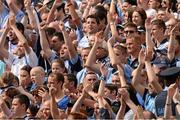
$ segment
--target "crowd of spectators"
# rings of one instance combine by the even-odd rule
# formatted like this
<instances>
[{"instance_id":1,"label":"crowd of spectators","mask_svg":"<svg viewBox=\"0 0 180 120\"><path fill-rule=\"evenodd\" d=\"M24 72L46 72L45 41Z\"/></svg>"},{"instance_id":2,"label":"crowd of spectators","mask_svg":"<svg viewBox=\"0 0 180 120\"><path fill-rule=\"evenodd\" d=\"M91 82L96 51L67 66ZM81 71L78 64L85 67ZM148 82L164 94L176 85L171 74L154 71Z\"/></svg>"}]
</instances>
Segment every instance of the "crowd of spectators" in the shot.
<instances>
[{"instance_id":1,"label":"crowd of spectators","mask_svg":"<svg viewBox=\"0 0 180 120\"><path fill-rule=\"evenodd\" d=\"M180 0L1 0L0 3L0 119L69 119L128 119L180 119L180 21Z\"/></svg>"}]
</instances>

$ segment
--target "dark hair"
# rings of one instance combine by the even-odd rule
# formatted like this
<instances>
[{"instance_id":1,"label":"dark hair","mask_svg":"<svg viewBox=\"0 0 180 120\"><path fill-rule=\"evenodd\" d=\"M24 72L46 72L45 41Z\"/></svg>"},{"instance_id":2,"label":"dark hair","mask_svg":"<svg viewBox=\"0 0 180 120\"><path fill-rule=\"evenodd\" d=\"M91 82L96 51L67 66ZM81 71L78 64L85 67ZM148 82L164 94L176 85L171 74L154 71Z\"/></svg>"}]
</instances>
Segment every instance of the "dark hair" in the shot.
<instances>
[{"instance_id":1,"label":"dark hair","mask_svg":"<svg viewBox=\"0 0 180 120\"><path fill-rule=\"evenodd\" d=\"M47 35L48 36L53 35L56 31L57 30L51 27L47 27L45 30L45 31Z\"/></svg>"},{"instance_id":2,"label":"dark hair","mask_svg":"<svg viewBox=\"0 0 180 120\"><path fill-rule=\"evenodd\" d=\"M106 84L105 87L106 88L111 91L109 92L112 93L114 91L116 91L116 95L117 95L118 89L116 85L112 84Z\"/></svg>"},{"instance_id":3,"label":"dark hair","mask_svg":"<svg viewBox=\"0 0 180 120\"><path fill-rule=\"evenodd\" d=\"M58 83L61 82L62 82L62 85L63 85L64 81L64 77L63 74L59 73L52 73L48 76L51 77L52 77L56 79ZM62 87L62 86L61 86L61 87Z\"/></svg>"},{"instance_id":4,"label":"dark hair","mask_svg":"<svg viewBox=\"0 0 180 120\"><path fill-rule=\"evenodd\" d=\"M28 74L30 74L30 70L31 72L32 67L28 65L26 65L24 66L20 69L28 72Z\"/></svg>"},{"instance_id":5,"label":"dark hair","mask_svg":"<svg viewBox=\"0 0 180 120\"><path fill-rule=\"evenodd\" d=\"M159 28L163 28L163 29L165 33L166 27L165 22L163 20L155 19L157 20L153 20L151 24L153 25L157 25Z\"/></svg>"},{"instance_id":6,"label":"dark hair","mask_svg":"<svg viewBox=\"0 0 180 120\"><path fill-rule=\"evenodd\" d=\"M60 41L64 42L64 38L62 33L60 32L56 32L52 35L58 37L59 41Z\"/></svg>"},{"instance_id":7,"label":"dark hair","mask_svg":"<svg viewBox=\"0 0 180 120\"><path fill-rule=\"evenodd\" d=\"M145 21L147 18L147 16L145 10L142 8L136 7L136 10L135 8L134 12L138 12L141 17L143 24L142 22L142 26L145 26Z\"/></svg>"},{"instance_id":8,"label":"dark hair","mask_svg":"<svg viewBox=\"0 0 180 120\"><path fill-rule=\"evenodd\" d=\"M67 75L66 74L68 81L73 82L74 82L74 86L76 89L77 85L77 79L75 75L73 74L68 74Z\"/></svg>"},{"instance_id":9,"label":"dark hair","mask_svg":"<svg viewBox=\"0 0 180 120\"><path fill-rule=\"evenodd\" d=\"M18 99L20 104L25 104L26 108L25 110L27 110L30 104L30 100L29 99L26 95L22 94L18 94L20 95L16 95L14 98L14 99Z\"/></svg>"},{"instance_id":10,"label":"dark hair","mask_svg":"<svg viewBox=\"0 0 180 120\"><path fill-rule=\"evenodd\" d=\"M24 33L24 31L25 29L23 24L19 22L16 22L16 26L18 30L22 32L23 35Z\"/></svg>"},{"instance_id":11,"label":"dark hair","mask_svg":"<svg viewBox=\"0 0 180 120\"><path fill-rule=\"evenodd\" d=\"M99 20L99 18L95 15L93 14L88 16L87 15L86 20L89 18L95 19L98 25L100 23Z\"/></svg>"},{"instance_id":12,"label":"dark hair","mask_svg":"<svg viewBox=\"0 0 180 120\"><path fill-rule=\"evenodd\" d=\"M34 117L35 117L39 109L36 105L31 104L29 107L29 110L33 118Z\"/></svg>"},{"instance_id":13,"label":"dark hair","mask_svg":"<svg viewBox=\"0 0 180 120\"><path fill-rule=\"evenodd\" d=\"M9 71L5 71L2 75L1 77L2 81L3 84L12 85L13 79L14 81L15 75L13 73Z\"/></svg>"},{"instance_id":14,"label":"dark hair","mask_svg":"<svg viewBox=\"0 0 180 120\"><path fill-rule=\"evenodd\" d=\"M101 20L105 19L105 24L107 24L107 11L102 5L99 5L95 6L96 11L95 15L100 19L98 20Z\"/></svg>"},{"instance_id":15,"label":"dark hair","mask_svg":"<svg viewBox=\"0 0 180 120\"><path fill-rule=\"evenodd\" d=\"M19 95L17 94L21 94L20 93L17 89L13 87L10 87L5 90L5 95L6 95L12 99L15 97L13 96Z\"/></svg>"}]
</instances>

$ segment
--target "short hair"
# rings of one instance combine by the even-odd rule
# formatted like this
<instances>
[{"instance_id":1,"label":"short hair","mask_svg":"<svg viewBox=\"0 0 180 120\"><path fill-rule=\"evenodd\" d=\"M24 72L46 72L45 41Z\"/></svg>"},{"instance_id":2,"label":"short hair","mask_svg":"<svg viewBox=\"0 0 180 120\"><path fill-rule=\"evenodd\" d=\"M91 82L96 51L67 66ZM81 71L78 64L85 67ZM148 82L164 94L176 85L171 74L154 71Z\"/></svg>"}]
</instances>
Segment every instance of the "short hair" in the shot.
<instances>
[{"instance_id":1,"label":"short hair","mask_svg":"<svg viewBox=\"0 0 180 120\"><path fill-rule=\"evenodd\" d=\"M26 95L22 94L18 94L20 95L16 95L14 98L14 99L18 99L20 104L25 104L26 108L25 110L27 110L30 104L30 100L29 99Z\"/></svg>"},{"instance_id":2,"label":"short hair","mask_svg":"<svg viewBox=\"0 0 180 120\"><path fill-rule=\"evenodd\" d=\"M86 17L86 22L88 18L91 18L96 20L97 24L101 23L100 22L99 19L96 15L92 14L93 15L90 15Z\"/></svg>"},{"instance_id":3,"label":"short hair","mask_svg":"<svg viewBox=\"0 0 180 120\"><path fill-rule=\"evenodd\" d=\"M58 37L59 41L65 42L64 41L64 37L62 33L60 32L56 32L52 35Z\"/></svg>"},{"instance_id":4,"label":"short hair","mask_svg":"<svg viewBox=\"0 0 180 120\"><path fill-rule=\"evenodd\" d=\"M101 20L105 19L105 24L107 24L107 11L102 5L99 5L95 6L96 11L95 15L100 19L98 20Z\"/></svg>"},{"instance_id":5,"label":"short hair","mask_svg":"<svg viewBox=\"0 0 180 120\"><path fill-rule=\"evenodd\" d=\"M65 65L63 60L59 58L58 59L54 59L51 63L51 65L54 63L59 63L59 64L61 68L65 68Z\"/></svg>"},{"instance_id":6,"label":"short hair","mask_svg":"<svg viewBox=\"0 0 180 120\"><path fill-rule=\"evenodd\" d=\"M137 25L131 22L127 22L124 27L124 29L128 27L131 27L136 29L137 32Z\"/></svg>"},{"instance_id":7,"label":"short hair","mask_svg":"<svg viewBox=\"0 0 180 120\"><path fill-rule=\"evenodd\" d=\"M52 78L56 79L59 84L59 82L62 82L62 86L64 82L64 77L63 74L60 73L50 73L49 77L52 77ZM63 87L61 86L61 87Z\"/></svg>"},{"instance_id":8,"label":"short hair","mask_svg":"<svg viewBox=\"0 0 180 120\"><path fill-rule=\"evenodd\" d=\"M13 99L14 97L15 96L20 94L19 90L17 90L17 89L13 87L10 87L6 89L5 92L5 96L6 94L9 98Z\"/></svg>"},{"instance_id":9,"label":"short hair","mask_svg":"<svg viewBox=\"0 0 180 120\"><path fill-rule=\"evenodd\" d=\"M163 20L155 19L157 20L153 20L151 24L153 25L157 25L159 28L163 28L163 29L165 33L166 27L165 22Z\"/></svg>"},{"instance_id":10,"label":"short hair","mask_svg":"<svg viewBox=\"0 0 180 120\"><path fill-rule=\"evenodd\" d=\"M45 31L47 35L47 36L52 35L56 32L56 29L51 27L47 27L45 30Z\"/></svg>"},{"instance_id":11,"label":"short hair","mask_svg":"<svg viewBox=\"0 0 180 120\"><path fill-rule=\"evenodd\" d=\"M75 75L73 74L68 74L66 75L68 80L68 81L73 82L74 82L74 87L77 87L77 79Z\"/></svg>"},{"instance_id":12,"label":"short hair","mask_svg":"<svg viewBox=\"0 0 180 120\"><path fill-rule=\"evenodd\" d=\"M117 95L118 89L116 85L112 84L106 84L105 87L106 88L111 91L109 92L112 93L114 91L116 91L116 95Z\"/></svg>"},{"instance_id":13,"label":"short hair","mask_svg":"<svg viewBox=\"0 0 180 120\"><path fill-rule=\"evenodd\" d=\"M8 71L5 71L2 75L1 77L2 81L3 84L12 85L14 78L15 80L15 76L12 72Z\"/></svg>"},{"instance_id":14,"label":"short hair","mask_svg":"<svg viewBox=\"0 0 180 120\"><path fill-rule=\"evenodd\" d=\"M23 24L19 22L16 22L16 26L19 31L23 31L22 32L24 35L24 31L25 29Z\"/></svg>"},{"instance_id":15,"label":"short hair","mask_svg":"<svg viewBox=\"0 0 180 120\"><path fill-rule=\"evenodd\" d=\"M30 74L30 72L32 68L31 66L27 65L24 66L20 69L26 71Z\"/></svg>"}]
</instances>

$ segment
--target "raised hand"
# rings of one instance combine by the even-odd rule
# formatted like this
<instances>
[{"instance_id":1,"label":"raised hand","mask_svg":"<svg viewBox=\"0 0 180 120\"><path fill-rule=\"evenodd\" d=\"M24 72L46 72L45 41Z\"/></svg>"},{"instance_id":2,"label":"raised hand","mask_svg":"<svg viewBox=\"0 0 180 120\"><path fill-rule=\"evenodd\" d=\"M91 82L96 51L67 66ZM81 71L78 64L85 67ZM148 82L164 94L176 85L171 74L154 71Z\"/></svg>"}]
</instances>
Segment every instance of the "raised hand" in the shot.
<instances>
[{"instance_id":1,"label":"raised hand","mask_svg":"<svg viewBox=\"0 0 180 120\"><path fill-rule=\"evenodd\" d=\"M174 104L175 103L179 103L180 101L180 95L179 88L177 87L174 94L173 99Z\"/></svg>"},{"instance_id":2,"label":"raised hand","mask_svg":"<svg viewBox=\"0 0 180 120\"><path fill-rule=\"evenodd\" d=\"M30 8L31 4L31 0L24 0L24 4L25 8L28 8L26 9Z\"/></svg>"},{"instance_id":3,"label":"raised hand","mask_svg":"<svg viewBox=\"0 0 180 120\"><path fill-rule=\"evenodd\" d=\"M48 25L44 22L41 22L39 26L40 31L41 30L45 30L45 29L47 26Z\"/></svg>"},{"instance_id":4,"label":"raised hand","mask_svg":"<svg viewBox=\"0 0 180 120\"><path fill-rule=\"evenodd\" d=\"M16 23L15 15L13 14L11 14L9 18L9 21L8 22L11 27L15 25Z\"/></svg>"},{"instance_id":5,"label":"raised hand","mask_svg":"<svg viewBox=\"0 0 180 120\"><path fill-rule=\"evenodd\" d=\"M106 64L100 63L100 71L103 76L106 76L108 71L108 68L104 65Z\"/></svg>"},{"instance_id":6,"label":"raised hand","mask_svg":"<svg viewBox=\"0 0 180 120\"><path fill-rule=\"evenodd\" d=\"M101 44L104 40L103 31L99 31L101 32L96 33L95 37L95 41L96 43Z\"/></svg>"},{"instance_id":7,"label":"raised hand","mask_svg":"<svg viewBox=\"0 0 180 120\"><path fill-rule=\"evenodd\" d=\"M61 31L65 31L65 29L64 22L60 21L59 23L59 27Z\"/></svg>"},{"instance_id":8,"label":"raised hand","mask_svg":"<svg viewBox=\"0 0 180 120\"><path fill-rule=\"evenodd\" d=\"M173 27L171 31L170 30L171 35L180 35L180 22L178 23Z\"/></svg>"},{"instance_id":9,"label":"raised hand","mask_svg":"<svg viewBox=\"0 0 180 120\"><path fill-rule=\"evenodd\" d=\"M130 96L128 92L125 88L122 88L118 89L118 91L121 95L123 98L123 100L128 101L126 100L130 100Z\"/></svg>"},{"instance_id":10,"label":"raised hand","mask_svg":"<svg viewBox=\"0 0 180 120\"><path fill-rule=\"evenodd\" d=\"M57 91L58 90L54 87L50 87L49 89L49 93L51 97L54 97Z\"/></svg>"},{"instance_id":11,"label":"raised hand","mask_svg":"<svg viewBox=\"0 0 180 120\"><path fill-rule=\"evenodd\" d=\"M146 30L151 30L152 26L151 23L152 19L150 16L149 18L147 18L145 22L145 26Z\"/></svg>"},{"instance_id":12,"label":"raised hand","mask_svg":"<svg viewBox=\"0 0 180 120\"><path fill-rule=\"evenodd\" d=\"M175 84L171 84L168 89L167 95L171 98L173 98L177 85L174 83Z\"/></svg>"},{"instance_id":13,"label":"raised hand","mask_svg":"<svg viewBox=\"0 0 180 120\"><path fill-rule=\"evenodd\" d=\"M145 61L145 49L142 48L140 52L139 53L138 60L139 64L140 64L144 65Z\"/></svg>"}]
</instances>

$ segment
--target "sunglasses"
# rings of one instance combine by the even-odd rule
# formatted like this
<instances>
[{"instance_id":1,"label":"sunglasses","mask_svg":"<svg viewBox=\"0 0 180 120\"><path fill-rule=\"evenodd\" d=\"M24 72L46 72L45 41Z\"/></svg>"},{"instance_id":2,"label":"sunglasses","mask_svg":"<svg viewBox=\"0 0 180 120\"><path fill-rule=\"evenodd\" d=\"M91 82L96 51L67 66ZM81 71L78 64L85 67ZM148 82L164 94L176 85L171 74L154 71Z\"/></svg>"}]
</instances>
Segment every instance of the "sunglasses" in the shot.
<instances>
[{"instance_id":1,"label":"sunglasses","mask_svg":"<svg viewBox=\"0 0 180 120\"><path fill-rule=\"evenodd\" d=\"M136 32L132 30L127 30L129 31L124 31L125 34L131 33L129 34L132 34Z\"/></svg>"}]
</instances>

